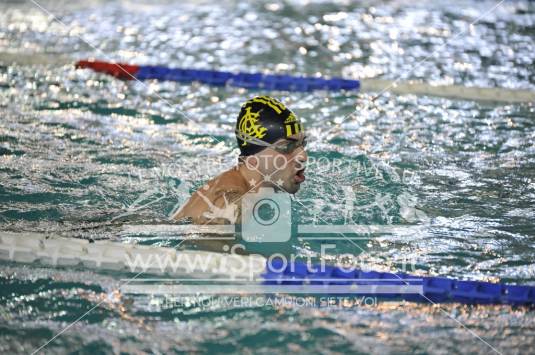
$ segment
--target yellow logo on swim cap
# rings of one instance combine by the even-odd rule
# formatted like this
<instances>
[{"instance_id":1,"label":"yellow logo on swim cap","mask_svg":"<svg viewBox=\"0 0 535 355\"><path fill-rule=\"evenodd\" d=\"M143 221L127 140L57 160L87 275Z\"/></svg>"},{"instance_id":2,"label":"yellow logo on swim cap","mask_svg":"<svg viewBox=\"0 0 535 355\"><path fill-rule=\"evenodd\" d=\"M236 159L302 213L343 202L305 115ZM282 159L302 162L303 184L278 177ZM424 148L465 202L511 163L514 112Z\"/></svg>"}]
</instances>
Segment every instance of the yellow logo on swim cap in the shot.
<instances>
[{"instance_id":1,"label":"yellow logo on swim cap","mask_svg":"<svg viewBox=\"0 0 535 355\"><path fill-rule=\"evenodd\" d=\"M305 130L304 129L303 125L297 120L297 118L292 111L289 115L284 122L285 128L286 137L291 136Z\"/></svg>"},{"instance_id":2,"label":"yellow logo on swim cap","mask_svg":"<svg viewBox=\"0 0 535 355\"><path fill-rule=\"evenodd\" d=\"M297 122L297 118L293 112L291 112L284 122L284 124L288 124Z\"/></svg>"},{"instance_id":3,"label":"yellow logo on swim cap","mask_svg":"<svg viewBox=\"0 0 535 355\"><path fill-rule=\"evenodd\" d=\"M238 127L239 131L244 133L248 135L259 139L263 138L266 134L267 128L263 127L258 121L259 120L260 112L251 112L251 107L246 107L246 112L241 118L239 122ZM247 142L244 138L243 141L242 146L246 146Z\"/></svg>"},{"instance_id":4,"label":"yellow logo on swim cap","mask_svg":"<svg viewBox=\"0 0 535 355\"><path fill-rule=\"evenodd\" d=\"M281 102L271 97L267 96L257 96L250 100L248 103L258 102L266 105L273 109L277 114L281 114L287 108Z\"/></svg>"},{"instance_id":5,"label":"yellow logo on swim cap","mask_svg":"<svg viewBox=\"0 0 535 355\"><path fill-rule=\"evenodd\" d=\"M248 103L258 102L266 105L273 109L279 115L286 110L290 111L289 116L284 120L285 131L286 137L294 135L300 132L304 131L304 127L297 118L294 113L287 109L287 107L281 102L274 98L267 96L257 96L249 101Z\"/></svg>"}]
</instances>

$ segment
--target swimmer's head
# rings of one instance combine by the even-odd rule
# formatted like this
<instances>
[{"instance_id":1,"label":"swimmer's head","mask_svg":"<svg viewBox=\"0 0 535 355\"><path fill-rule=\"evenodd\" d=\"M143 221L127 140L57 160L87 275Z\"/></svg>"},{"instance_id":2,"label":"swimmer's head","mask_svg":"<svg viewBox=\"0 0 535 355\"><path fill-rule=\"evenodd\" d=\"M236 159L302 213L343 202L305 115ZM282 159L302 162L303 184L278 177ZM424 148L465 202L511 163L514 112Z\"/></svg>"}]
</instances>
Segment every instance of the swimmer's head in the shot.
<instances>
[{"instance_id":1,"label":"swimmer's head","mask_svg":"<svg viewBox=\"0 0 535 355\"><path fill-rule=\"evenodd\" d=\"M266 148L265 143L273 144L278 140L304 132L303 126L292 111L279 101L269 96L257 96L245 102L242 106L236 124L236 135L241 156L247 156L255 154Z\"/></svg>"},{"instance_id":2,"label":"swimmer's head","mask_svg":"<svg viewBox=\"0 0 535 355\"><path fill-rule=\"evenodd\" d=\"M295 115L279 101L268 96L257 96L245 103L242 107L236 125L236 135L241 154L242 161L259 172L265 179L267 176L267 184L289 193L294 193L298 191L300 185L304 180L304 165L307 159L305 150L306 138L302 124Z\"/></svg>"}]
</instances>

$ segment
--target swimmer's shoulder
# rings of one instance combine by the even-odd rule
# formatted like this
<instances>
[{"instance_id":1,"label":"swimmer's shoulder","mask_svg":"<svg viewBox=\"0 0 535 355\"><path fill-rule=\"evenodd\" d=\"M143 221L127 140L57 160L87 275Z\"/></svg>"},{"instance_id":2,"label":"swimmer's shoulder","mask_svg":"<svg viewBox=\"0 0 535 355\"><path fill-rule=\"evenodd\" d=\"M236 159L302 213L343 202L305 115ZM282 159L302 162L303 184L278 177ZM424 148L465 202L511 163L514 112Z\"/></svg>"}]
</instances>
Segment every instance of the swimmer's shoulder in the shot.
<instances>
[{"instance_id":1,"label":"swimmer's shoulder","mask_svg":"<svg viewBox=\"0 0 535 355\"><path fill-rule=\"evenodd\" d=\"M224 172L214 179L207 184L213 184L215 191L220 192L231 192L246 193L250 188L248 183L239 171L239 167L234 167Z\"/></svg>"},{"instance_id":2,"label":"swimmer's shoulder","mask_svg":"<svg viewBox=\"0 0 535 355\"><path fill-rule=\"evenodd\" d=\"M227 203L232 202L238 199L249 191L249 186L236 166L222 173L206 183L198 189L173 217L175 219L180 219L186 217L197 217L205 211L210 208L210 205L215 205L219 207L226 200Z\"/></svg>"}]
</instances>

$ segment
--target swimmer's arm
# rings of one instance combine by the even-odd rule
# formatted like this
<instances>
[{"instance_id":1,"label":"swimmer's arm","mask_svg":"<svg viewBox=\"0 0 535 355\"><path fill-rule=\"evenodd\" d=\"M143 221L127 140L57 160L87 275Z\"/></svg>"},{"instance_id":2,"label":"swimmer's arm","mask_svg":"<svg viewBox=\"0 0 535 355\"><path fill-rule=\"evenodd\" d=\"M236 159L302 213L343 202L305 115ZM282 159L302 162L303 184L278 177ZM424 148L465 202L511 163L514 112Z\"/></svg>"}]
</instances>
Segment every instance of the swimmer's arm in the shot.
<instances>
[{"instance_id":1,"label":"swimmer's arm","mask_svg":"<svg viewBox=\"0 0 535 355\"><path fill-rule=\"evenodd\" d=\"M207 206L203 206L202 201L199 200L195 192L186 203L176 212L172 215L171 219L180 220L185 218L189 218L194 219L202 214L204 210Z\"/></svg>"},{"instance_id":2,"label":"swimmer's arm","mask_svg":"<svg viewBox=\"0 0 535 355\"><path fill-rule=\"evenodd\" d=\"M236 240L218 240L217 236L228 237L228 235L222 235L216 234L214 235L209 235L210 240L203 240L202 238L194 240L186 240L182 245L186 248L194 247L202 250L218 252L228 252L236 242ZM210 212L209 206L207 204L200 209L198 203L195 208L184 209L185 213L182 214L195 214L191 217L194 224L201 225L226 225L233 224L229 220L222 218L214 218L212 219L205 216L205 212ZM237 214L235 217L234 225L241 223L241 194L237 191L227 191L213 201L213 205L219 208L224 208L226 204L234 204L237 208ZM234 253L244 255L250 254L248 252L238 247Z\"/></svg>"},{"instance_id":3,"label":"swimmer's arm","mask_svg":"<svg viewBox=\"0 0 535 355\"><path fill-rule=\"evenodd\" d=\"M241 194L236 190L232 190L228 191L222 191L216 194L217 197L212 201L207 201L213 206L211 206L199 196L197 192L193 194L186 204L179 209L172 217L172 219L179 220L185 218L191 218L194 224L202 225L203 224L234 224L239 223L241 216ZM232 209L223 216L221 215L228 208ZM234 214L230 212L234 210Z\"/></svg>"},{"instance_id":4,"label":"swimmer's arm","mask_svg":"<svg viewBox=\"0 0 535 355\"><path fill-rule=\"evenodd\" d=\"M204 208L200 208L195 212L199 213L193 218L195 224L227 225L232 224L239 224L241 216L241 195L238 191L232 190L222 191L215 194L216 196L212 202L211 200L212 208L206 204L204 204Z\"/></svg>"}]
</instances>

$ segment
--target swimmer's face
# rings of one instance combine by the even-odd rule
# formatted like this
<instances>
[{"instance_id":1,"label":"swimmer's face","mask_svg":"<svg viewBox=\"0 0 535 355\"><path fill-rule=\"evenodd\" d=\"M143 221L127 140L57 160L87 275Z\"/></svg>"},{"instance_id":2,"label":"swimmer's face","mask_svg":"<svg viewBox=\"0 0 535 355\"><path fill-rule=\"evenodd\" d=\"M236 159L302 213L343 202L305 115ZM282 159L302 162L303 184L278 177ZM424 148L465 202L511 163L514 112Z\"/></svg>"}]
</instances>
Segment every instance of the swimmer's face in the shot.
<instances>
[{"instance_id":1,"label":"swimmer's face","mask_svg":"<svg viewBox=\"0 0 535 355\"><path fill-rule=\"evenodd\" d=\"M306 140L306 135L302 132L274 142L273 147L266 148L257 154L259 158L259 163L258 167L263 176L269 176L272 186L276 189L284 191L293 194L299 190L301 184L305 179L304 170L305 172L305 164L307 160L307 155L305 150Z\"/></svg>"}]
</instances>

